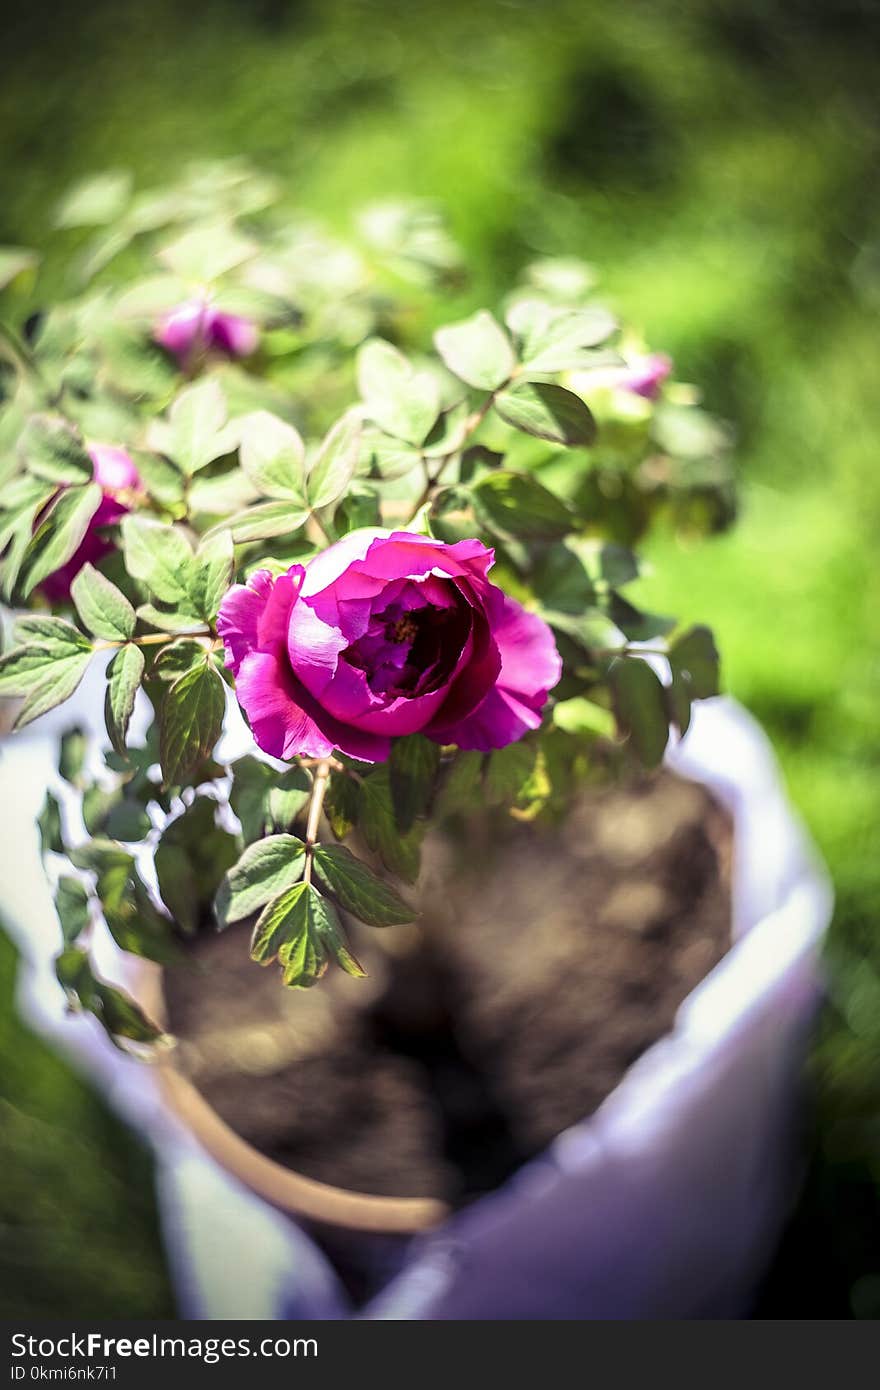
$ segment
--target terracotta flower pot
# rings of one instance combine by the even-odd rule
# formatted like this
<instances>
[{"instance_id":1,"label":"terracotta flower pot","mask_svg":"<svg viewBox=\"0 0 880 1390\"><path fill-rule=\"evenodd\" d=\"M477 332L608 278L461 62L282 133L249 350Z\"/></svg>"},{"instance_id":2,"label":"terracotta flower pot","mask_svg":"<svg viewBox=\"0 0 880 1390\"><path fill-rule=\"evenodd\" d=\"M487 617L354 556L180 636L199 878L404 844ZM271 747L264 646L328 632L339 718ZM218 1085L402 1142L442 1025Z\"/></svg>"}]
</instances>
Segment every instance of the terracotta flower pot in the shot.
<instances>
[{"instance_id":1,"label":"terracotta flower pot","mask_svg":"<svg viewBox=\"0 0 880 1390\"><path fill-rule=\"evenodd\" d=\"M796 1187L801 1069L821 984L818 956L830 911L829 887L786 803L768 746L753 722L733 703L716 700L700 708L687 740L670 758L677 772L706 783L732 814L734 827L734 947L682 1004L672 1032L644 1053L595 1113L569 1130L503 1187L450 1218L437 1202L371 1197L326 1186L282 1169L233 1133L172 1065L149 1069L117 1054L88 1020L66 1018L49 964L56 946L54 918L39 866L30 814L38 810L54 761L54 742L38 723L29 737L9 743L0 774L2 828L10 887L4 914L30 962L20 990L24 1011L91 1070L114 1104L147 1134L156 1149L165 1231L183 1309L189 1316L342 1317L353 1311L326 1260L289 1215L347 1231L353 1242L379 1232L416 1237L397 1244L392 1278L359 1316L389 1318L673 1318L742 1316L772 1250ZM157 975L134 975L109 941L101 941L99 967L140 990L148 1007L158 1005ZM80 709L97 709L85 691Z\"/></svg>"}]
</instances>

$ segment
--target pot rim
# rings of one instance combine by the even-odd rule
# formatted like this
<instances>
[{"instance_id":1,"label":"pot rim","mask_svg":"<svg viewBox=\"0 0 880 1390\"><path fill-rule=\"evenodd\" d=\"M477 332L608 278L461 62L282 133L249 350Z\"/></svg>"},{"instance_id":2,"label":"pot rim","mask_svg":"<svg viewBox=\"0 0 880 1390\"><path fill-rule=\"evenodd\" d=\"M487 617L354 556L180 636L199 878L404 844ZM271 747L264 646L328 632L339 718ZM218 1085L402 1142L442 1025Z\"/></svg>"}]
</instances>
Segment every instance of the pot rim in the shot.
<instances>
[{"instance_id":1,"label":"pot rim","mask_svg":"<svg viewBox=\"0 0 880 1390\"><path fill-rule=\"evenodd\" d=\"M176 1067L172 1053L158 1060L156 1067L157 1084L164 1102L207 1152L236 1179L276 1207L300 1219L362 1233L396 1235L415 1235L440 1226L452 1214L449 1205L437 1199L414 1197L389 1197L349 1190L309 1178L263 1154L228 1125L193 1084ZM163 1025L166 1017L161 968L144 963L135 983L139 999L149 1015Z\"/></svg>"}]
</instances>

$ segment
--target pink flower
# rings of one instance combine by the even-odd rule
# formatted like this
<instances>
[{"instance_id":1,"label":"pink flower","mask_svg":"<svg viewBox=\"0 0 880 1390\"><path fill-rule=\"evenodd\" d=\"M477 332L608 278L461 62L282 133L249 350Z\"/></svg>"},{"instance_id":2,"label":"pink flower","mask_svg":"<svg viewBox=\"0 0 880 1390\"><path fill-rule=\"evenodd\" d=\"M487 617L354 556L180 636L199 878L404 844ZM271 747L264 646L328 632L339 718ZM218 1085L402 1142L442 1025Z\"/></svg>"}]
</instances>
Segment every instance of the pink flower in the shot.
<instances>
[{"instance_id":1,"label":"pink flower","mask_svg":"<svg viewBox=\"0 0 880 1390\"><path fill-rule=\"evenodd\" d=\"M597 369L584 375L584 385L628 392L650 400L656 399L664 382L672 371L672 361L667 355L656 353L631 357L625 364Z\"/></svg>"},{"instance_id":2,"label":"pink flower","mask_svg":"<svg viewBox=\"0 0 880 1390\"><path fill-rule=\"evenodd\" d=\"M619 384L622 388L642 397L653 400L658 396L661 387L672 371L672 360L666 354L651 354L633 359L623 371L623 379Z\"/></svg>"},{"instance_id":3,"label":"pink flower","mask_svg":"<svg viewBox=\"0 0 880 1390\"><path fill-rule=\"evenodd\" d=\"M415 533L368 530L354 532L315 557L305 568L296 564L275 580L263 569L226 593L217 621L238 694L258 744L275 757L328 756L336 749L365 761L385 761L392 737L420 732L436 741L482 751L504 747L539 726L546 698L561 676L561 662L549 627L487 580L494 554L475 539L449 545Z\"/></svg>"},{"instance_id":4,"label":"pink flower","mask_svg":"<svg viewBox=\"0 0 880 1390\"><path fill-rule=\"evenodd\" d=\"M103 497L90 521L85 535L78 548L67 562L43 581L41 588L52 601L60 602L69 599L71 582L87 562L97 564L114 549L113 544L101 533L102 529L116 522L130 510L131 494L141 487L141 479L134 462L124 450L108 445L93 445L87 449L93 464L93 478L102 487Z\"/></svg>"},{"instance_id":5,"label":"pink flower","mask_svg":"<svg viewBox=\"0 0 880 1390\"><path fill-rule=\"evenodd\" d=\"M199 351L215 351L227 357L247 357L255 351L259 340L258 328L250 320L215 308L205 299L197 298L185 302L163 317L154 333L156 341L183 362Z\"/></svg>"}]
</instances>

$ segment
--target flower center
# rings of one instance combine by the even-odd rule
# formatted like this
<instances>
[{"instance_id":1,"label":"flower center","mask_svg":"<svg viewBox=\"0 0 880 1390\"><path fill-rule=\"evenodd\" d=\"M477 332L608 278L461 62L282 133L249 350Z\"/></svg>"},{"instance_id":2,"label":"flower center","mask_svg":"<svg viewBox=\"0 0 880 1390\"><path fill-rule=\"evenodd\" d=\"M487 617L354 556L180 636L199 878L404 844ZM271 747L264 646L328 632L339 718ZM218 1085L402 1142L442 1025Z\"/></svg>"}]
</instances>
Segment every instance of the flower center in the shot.
<instances>
[{"instance_id":1,"label":"flower center","mask_svg":"<svg viewBox=\"0 0 880 1390\"><path fill-rule=\"evenodd\" d=\"M344 651L344 658L349 664L363 670L372 693L391 698L420 696L436 689L451 676L457 664L470 629L469 608L454 594L450 594L451 603L446 604L426 602L424 593L414 584L406 587L384 608L372 614L367 631Z\"/></svg>"},{"instance_id":2,"label":"flower center","mask_svg":"<svg viewBox=\"0 0 880 1390\"><path fill-rule=\"evenodd\" d=\"M419 628L417 622L411 613L397 619L387 630L390 640L396 643L407 642L412 643L418 634Z\"/></svg>"}]
</instances>

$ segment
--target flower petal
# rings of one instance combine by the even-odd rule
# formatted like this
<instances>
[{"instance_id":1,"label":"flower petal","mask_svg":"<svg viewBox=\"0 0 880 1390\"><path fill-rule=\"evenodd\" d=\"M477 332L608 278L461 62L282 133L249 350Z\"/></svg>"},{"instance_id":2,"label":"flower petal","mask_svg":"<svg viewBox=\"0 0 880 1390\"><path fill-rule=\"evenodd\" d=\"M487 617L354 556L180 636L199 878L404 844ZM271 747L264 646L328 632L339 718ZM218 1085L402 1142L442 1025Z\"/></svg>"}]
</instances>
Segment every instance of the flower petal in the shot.
<instances>
[{"instance_id":1,"label":"flower petal","mask_svg":"<svg viewBox=\"0 0 880 1390\"><path fill-rule=\"evenodd\" d=\"M445 705L440 715L425 732L437 741L455 743L461 748L485 751L505 747L539 725L549 692L561 677L562 665L550 628L538 616L523 609L519 603L493 588L490 619L492 633L500 658L500 672L495 685L471 713L456 721L449 718L450 707Z\"/></svg>"}]
</instances>

